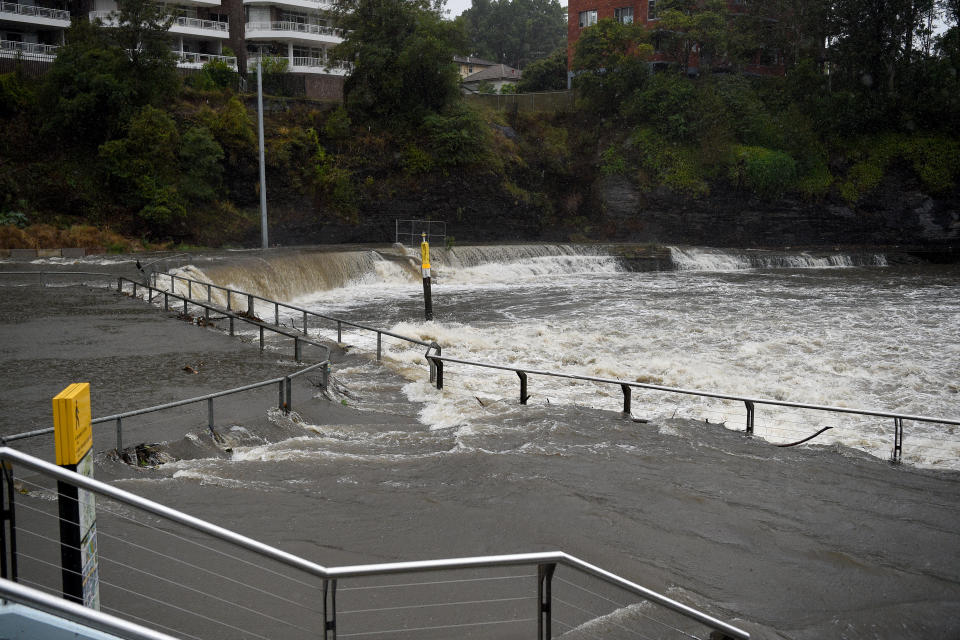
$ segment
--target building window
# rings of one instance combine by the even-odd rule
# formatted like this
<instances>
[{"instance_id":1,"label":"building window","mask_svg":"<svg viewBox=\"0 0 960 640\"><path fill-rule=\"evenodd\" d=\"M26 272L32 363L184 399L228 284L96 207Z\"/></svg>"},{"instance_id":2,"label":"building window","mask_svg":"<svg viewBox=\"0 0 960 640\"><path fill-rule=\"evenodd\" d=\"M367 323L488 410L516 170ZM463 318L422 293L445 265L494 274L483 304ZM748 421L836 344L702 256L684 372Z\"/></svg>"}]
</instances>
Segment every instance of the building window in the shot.
<instances>
[{"instance_id":1,"label":"building window","mask_svg":"<svg viewBox=\"0 0 960 640\"><path fill-rule=\"evenodd\" d=\"M582 28L586 27L591 26L597 23L597 17L598 13L597 10L589 10L585 11L579 12L579 26Z\"/></svg>"},{"instance_id":2,"label":"building window","mask_svg":"<svg viewBox=\"0 0 960 640\"><path fill-rule=\"evenodd\" d=\"M657 10L656 8L657 0L648 0L648 10L647 19L652 20L657 19Z\"/></svg>"},{"instance_id":3,"label":"building window","mask_svg":"<svg viewBox=\"0 0 960 640\"><path fill-rule=\"evenodd\" d=\"M615 20L623 24L631 24L634 20L634 11L632 7L615 8L614 15Z\"/></svg>"}]
</instances>

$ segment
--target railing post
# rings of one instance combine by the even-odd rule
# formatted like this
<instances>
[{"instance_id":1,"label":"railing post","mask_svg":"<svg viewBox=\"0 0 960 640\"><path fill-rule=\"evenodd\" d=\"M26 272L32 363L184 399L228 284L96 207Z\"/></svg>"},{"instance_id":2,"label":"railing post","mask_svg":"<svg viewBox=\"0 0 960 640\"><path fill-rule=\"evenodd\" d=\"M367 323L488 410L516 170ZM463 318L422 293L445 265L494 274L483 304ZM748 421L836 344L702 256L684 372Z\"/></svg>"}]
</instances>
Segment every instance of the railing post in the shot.
<instances>
[{"instance_id":1,"label":"railing post","mask_svg":"<svg viewBox=\"0 0 960 640\"><path fill-rule=\"evenodd\" d=\"M166 292L164 292L164 311L168 311L169 309L169 294Z\"/></svg>"},{"instance_id":2,"label":"railing post","mask_svg":"<svg viewBox=\"0 0 960 640\"><path fill-rule=\"evenodd\" d=\"M183 315L186 316L188 315L188 299L184 297L183 304Z\"/></svg>"},{"instance_id":3,"label":"railing post","mask_svg":"<svg viewBox=\"0 0 960 640\"><path fill-rule=\"evenodd\" d=\"M342 343L342 321L338 320L337 323L337 331L338 337L337 339L338 343Z\"/></svg>"},{"instance_id":4,"label":"railing post","mask_svg":"<svg viewBox=\"0 0 960 640\"><path fill-rule=\"evenodd\" d=\"M285 376L285 400L284 413L289 414L292 408L292 381L289 376Z\"/></svg>"},{"instance_id":5,"label":"railing post","mask_svg":"<svg viewBox=\"0 0 960 640\"><path fill-rule=\"evenodd\" d=\"M323 636L324 640L336 640L336 595L337 579L323 580L323 594L324 602L323 607L324 623Z\"/></svg>"},{"instance_id":6,"label":"railing post","mask_svg":"<svg viewBox=\"0 0 960 640\"><path fill-rule=\"evenodd\" d=\"M118 417L116 420L116 448L119 457L123 449L122 432L122 418Z\"/></svg>"},{"instance_id":7,"label":"railing post","mask_svg":"<svg viewBox=\"0 0 960 640\"><path fill-rule=\"evenodd\" d=\"M209 282L206 286L207 292L207 301L209 304L212 300L212 288Z\"/></svg>"},{"instance_id":8,"label":"railing post","mask_svg":"<svg viewBox=\"0 0 960 640\"><path fill-rule=\"evenodd\" d=\"M254 317L254 312L255 308L254 297L253 295L248 294L247 299L248 297L247 304L248 302L247 308L247 312L250 317Z\"/></svg>"},{"instance_id":9,"label":"railing post","mask_svg":"<svg viewBox=\"0 0 960 640\"><path fill-rule=\"evenodd\" d=\"M377 331L377 361L381 361L381 353L382 333L379 331Z\"/></svg>"},{"instance_id":10,"label":"railing post","mask_svg":"<svg viewBox=\"0 0 960 640\"><path fill-rule=\"evenodd\" d=\"M208 398L207 402L208 418L208 428L212 438L215 432L214 411L214 407L213 398Z\"/></svg>"},{"instance_id":11,"label":"railing post","mask_svg":"<svg viewBox=\"0 0 960 640\"><path fill-rule=\"evenodd\" d=\"M230 315L229 322L229 334L232 338L234 336L235 326L234 317Z\"/></svg>"},{"instance_id":12,"label":"railing post","mask_svg":"<svg viewBox=\"0 0 960 640\"><path fill-rule=\"evenodd\" d=\"M326 391L329 387L329 382L331 367L329 361L322 367L322 388Z\"/></svg>"},{"instance_id":13,"label":"railing post","mask_svg":"<svg viewBox=\"0 0 960 640\"><path fill-rule=\"evenodd\" d=\"M227 307L226 305L227 310L233 310L231 309L232 297L232 291L229 289L224 289L227 293Z\"/></svg>"},{"instance_id":14,"label":"railing post","mask_svg":"<svg viewBox=\"0 0 960 640\"><path fill-rule=\"evenodd\" d=\"M552 579L556 566L554 563L538 565L538 640L548 640L552 639L551 624L552 594Z\"/></svg>"},{"instance_id":15,"label":"railing post","mask_svg":"<svg viewBox=\"0 0 960 640\"><path fill-rule=\"evenodd\" d=\"M154 290L155 290L153 286L149 287L148 288L148 302L152 304L152 302L154 295Z\"/></svg>"},{"instance_id":16,"label":"railing post","mask_svg":"<svg viewBox=\"0 0 960 640\"><path fill-rule=\"evenodd\" d=\"M118 278L117 281L117 291L122 293L122 278Z\"/></svg>"},{"instance_id":17,"label":"railing post","mask_svg":"<svg viewBox=\"0 0 960 640\"><path fill-rule=\"evenodd\" d=\"M629 415L631 412L631 387L626 384L620 384L623 394L623 413Z\"/></svg>"},{"instance_id":18,"label":"railing post","mask_svg":"<svg viewBox=\"0 0 960 640\"><path fill-rule=\"evenodd\" d=\"M274 301L273 306L273 324L280 326L280 304Z\"/></svg>"},{"instance_id":19,"label":"railing post","mask_svg":"<svg viewBox=\"0 0 960 640\"><path fill-rule=\"evenodd\" d=\"M301 362L301 350L302 352L301 342L298 337L294 337L295 357L295 362Z\"/></svg>"},{"instance_id":20,"label":"railing post","mask_svg":"<svg viewBox=\"0 0 960 640\"><path fill-rule=\"evenodd\" d=\"M192 299L192 282L194 281L187 279L188 285L188 293L187 297Z\"/></svg>"},{"instance_id":21,"label":"railing post","mask_svg":"<svg viewBox=\"0 0 960 640\"><path fill-rule=\"evenodd\" d=\"M260 351L262 352L264 349L264 329L261 325L259 328L259 333Z\"/></svg>"},{"instance_id":22,"label":"railing post","mask_svg":"<svg viewBox=\"0 0 960 640\"><path fill-rule=\"evenodd\" d=\"M0 521L0 576L15 582L18 580L16 533L15 506L15 490L12 466L4 463L0 467L0 501L6 496L6 504L0 504L2 517ZM9 566L7 561L8 545L9 547Z\"/></svg>"},{"instance_id":23,"label":"railing post","mask_svg":"<svg viewBox=\"0 0 960 640\"><path fill-rule=\"evenodd\" d=\"M134 280L132 283L132 296L135 297L136 297L137 290L136 292L137 287L137 284Z\"/></svg>"},{"instance_id":24,"label":"railing post","mask_svg":"<svg viewBox=\"0 0 960 640\"><path fill-rule=\"evenodd\" d=\"M303 333L306 337L308 334L308 326L307 313L305 310L303 313Z\"/></svg>"},{"instance_id":25,"label":"railing post","mask_svg":"<svg viewBox=\"0 0 960 640\"><path fill-rule=\"evenodd\" d=\"M282 411L284 408L285 397L284 388L284 379L281 378L278 384L279 389L278 392L278 409Z\"/></svg>"},{"instance_id":26,"label":"railing post","mask_svg":"<svg viewBox=\"0 0 960 640\"><path fill-rule=\"evenodd\" d=\"M520 405L526 405L529 397L527 393L527 374L521 370L516 372L520 380Z\"/></svg>"},{"instance_id":27,"label":"railing post","mask_svg":"<svg viewBox=\"0 0 960 640\"><path fill-rule=\"evenodd\" d=\"M894 418L895 427L894 440L894 446L891 458L891 462L894 464L900 464L902 460L903 421L903 418Z\"/></svg>"},{"instance_id":28,"label":"railing post","mask_svg":"<svg viewBox=\"0 0 960 640\"><path fill-rule=\"evenodd\" d=\"M755 419L755 407L753 402L749 401L744 401L746 409L746 434L751 435L754 433Z\"/></svg>"},{"instance_id":29,"label":"railing post","mask_svg":"<svg viewBox=\"0 0 960 640\"><path fill-rule=\"evenodd\" d=\"M436 378L436 387L439 391L443 389L443 361L436 359L430 359L434 363Z\"/></svg>"}]
</instances>

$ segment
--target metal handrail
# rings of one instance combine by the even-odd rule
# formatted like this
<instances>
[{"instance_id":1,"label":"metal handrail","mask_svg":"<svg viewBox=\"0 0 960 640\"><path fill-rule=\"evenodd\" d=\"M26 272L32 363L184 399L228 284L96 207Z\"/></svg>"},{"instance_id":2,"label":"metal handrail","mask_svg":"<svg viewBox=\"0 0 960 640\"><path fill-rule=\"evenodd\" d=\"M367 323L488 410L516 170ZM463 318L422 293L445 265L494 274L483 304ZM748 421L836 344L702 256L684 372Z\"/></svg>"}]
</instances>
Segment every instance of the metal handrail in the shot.
<instances>
[{"instance_id":1,"label":"metal handrail","mask_svg":"<svg viewBox=\"0 0 960 640\"><path fill-rule=\"evenodd\" d=\"M490 568L524 565L562 564L593 576L737 639L749 640L750 636L747 632L649 589L560 551L405 562L333 567L326 567L227 529L110 485L73 472L7 447L0 447L0 461L15 463L58 480L139 509L296 569L325 580L459 569Z\"/></svg>"},{"instance_id":2,"label":"metal handrail","mask_svg":"<svg viewBox=\"0 0 960 640\"><path fill-rule=\"evenodd\" d=\"M935 417L900 413L870 409L864 409L812 404L736 395L614 379L503 365L445 357L438 354L427 354L427 358L434 363L436 388L443 389L443 364L446 362L497 370L512 371L517 374L520 380L520 404L526 404L528 398L527 391L527 375L537 375L605 384L615 384L620 386L623 393L623 413L630 413L631 401L630 389L636 388L718 399L743 402L747 410L746 431L749 435L753 433L756 405L764 405L886 418L894 420L895 429L894 440L894 449L891 458L894 462L900 462L902 455L903 420L950 425L960 425L960 419Z\"/></svg>"},{"instance_id":3,"label":"metal handrail","mask_svg":"<svg viewBox=\"0 0 960 640\"><path fill-rule=\"evenodd\" d=\"M70 12L65 10L7 2L0 2L0 13L12 13L29 16L54 19L69 22L70 18Z\"/></svg>"},{"instance_id":4,"label":"metal handrail","mask_svg":"<svg viewBox=\"0 0 960 640\"><path fill-rule=\"evenodd\" d=\"M407 336L323 314L298 306L284 303L247 292L168 273L152 272L153 287L160 290L157 284L158 276L162 275L171 279L171 296L175 288L176 281L180 280L188 283L188 297L192 300L192 285L196 284L207 289L207 300L211 300L211 291L215 289L227 293L227 307L229 311L233 294L248 298L248 314L253 312L253 302L258 300L274 305L275 319L275 324L279 326L279 309L282 308L300 312L305 320L309 316L335 322L338 328L338 343L342 342L342 329L344 325L377 334L377 359L381 360L381 337L385 335L400 340L427 347L427 356L432 349L438 356L442 352L439 344L435 342L428 342ZM434 371L431 363L431 382L434 381ZM308 335L306 322L303 329L304 335Z\"/></svg>"},{"instance_id":5,"label":"metal handrail","mask_svg":"<svg viewBox=\"0 0 960 640\"><path fill-rule=\"evenodd\" d=\"M130 622L121 618L92 609L4 578L0 578L0 599L21 604L85 626L129 640L179 640L174 637Z\"/></svg>"}]
</instances>

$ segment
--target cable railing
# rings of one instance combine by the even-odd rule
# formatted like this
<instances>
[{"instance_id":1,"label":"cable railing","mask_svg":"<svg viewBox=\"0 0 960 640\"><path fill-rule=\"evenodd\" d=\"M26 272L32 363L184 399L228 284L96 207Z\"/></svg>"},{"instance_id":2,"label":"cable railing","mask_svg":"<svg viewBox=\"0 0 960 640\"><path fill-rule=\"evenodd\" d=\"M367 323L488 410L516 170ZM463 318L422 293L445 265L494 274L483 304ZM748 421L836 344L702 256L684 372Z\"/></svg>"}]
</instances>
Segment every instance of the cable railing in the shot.
<instances>
[{"instance_id":1,"label":"cable railing","mask_svg":"<svg viewBox=\"0 0 960 640\"><path fill-rule=\"evenodd\" d=\"M257 300L273 307L274 325L280 326L280 309L294 312L302 318L302 326L300 330L305 336L309 335L309 318L335 323L337 330L337 343L343 343L343 326L350 327L375 334L377 339L376 350L376 357L378 361L382 359L383 343L384 336L412 344L427 347L426 355L430 356L431 350L439 356L442 352L441 346L436 342L428 342L382 329L323 314L301 307L281 302L239 290L168 273L153 272L151 276L154 288L160 291L167 291L174 296L178 283L182 283L181 289L185 288L184 297L193 301L194 289L205 292L207 304L211 304L214 290L226 295L226 311L232 311L234 296L246 302L245 317L255 317ZM161 277L169 279L170 283L169 290L160 289L158 284ZM430 382L434 381L435 373L432 361L428 359L430 370ZM291 314L290 321L293 328L298 329Z\"/></svg>"},{"instance_id":2,"label":"cable railing","mask_svg":"<svg viewBox=\"0 0 960 640\"><path fill-rule=\"evenodd\" d=\"M513 372L517 375L519 383L519 403L525 406L530 396L528 392L528 377L532 375L608 385L618 385L622 394L622 410L624 414L632 414L632 389L640 389L741 403L745 413L744 420L745 432L749 435L755 435L757 405L868 417L886 418L893 421L892 448L890 458L895 463L902 462L904 425L905 421L919 422L955 426L960 425L960 419L944 418L891 412L873 409L865 409L803 403L681 388L641 382L637 382L514 366L445 357L439 354L427 354L427 358L434 363L436 389L444 389L444 363Z\"/></svg>"},{"instance_id":3,"label":"cable railing","mask_svg":"<svg viewBox=\"0 0 960 640\"><path fill-rule=\"evenodd\" d=\"M66 484L96 495L96 529L100 611L115 619L179 638L213 639L242 637L269 640L309 638L450 638L503 638L534 637L545 640L575 628L585 637L600 637L591 630L612 626L619 633L604 638L749 638L749 634L733 625L561 551L328 567L108 484L2 446L0 476L3 577L50 596L60 595L63 572L59 529L63 520L57 505L58 487ZM122 638L158 637L119 634ZM25 591L9 585L6 592Z\"/></svg>"}]
</instances>

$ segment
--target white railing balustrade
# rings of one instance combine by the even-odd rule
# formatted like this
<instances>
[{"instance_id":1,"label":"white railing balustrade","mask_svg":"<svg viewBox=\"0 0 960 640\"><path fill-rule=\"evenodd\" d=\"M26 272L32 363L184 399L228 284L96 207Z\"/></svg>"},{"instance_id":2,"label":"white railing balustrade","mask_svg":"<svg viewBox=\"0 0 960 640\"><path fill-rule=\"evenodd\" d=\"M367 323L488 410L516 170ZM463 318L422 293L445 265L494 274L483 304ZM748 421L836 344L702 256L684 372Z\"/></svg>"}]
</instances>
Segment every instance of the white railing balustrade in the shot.
<instances>
[{"instance_id":1,"label":"white railing balustrade","mask_svg":"<svg viewBox=\"0 0 960 640\"><path fill-rule=\"evenodd\" d=\"M174 50L173 53L178 57L178 61L182 64L196 65L201 66L209 62L217 61L224 62L232 68L237 70L237 58L233 56L227 56L201 53L185 52Z\"/></svg>"},{"instance_id":2,"label":"white railing balustrade","mask_svg":"<svg viewBox=\"0 0 960 640\"><path fill-rule=\"evenodd\" d=\"M70 11L44 7L5 2L0 2L0 13L12 13L22 15L60 20L69 22L70 18Z\"/></svg>"},{"instance_id":3,"label":"white railing balustrade","mask_svg":"<svg viewBox=\"0 0 960 640\"><path fill-rule=\"evenodd\" d=\"M213 30L221 32L228 32L229 26L227 22L224 22L181 16L176 18L172 25L188 28L207 30Z\"/></svg>"},{"instance_id":4,"label":"white railing balustrade","mask_svg":"<svg viewBox=\"0 0 960 640\"><path fill-rule=\"evenodd\" d=\"M343 31L340 29L324 25L305 23L290 22L250 22L246 24L246 29L248 33L254 31L271 31L292 32L316 35L321 35L339 38L343 38Z\"/></svg>"},{"instance_id":5,"label":"white railing balustrade","mask_svg":"<svg viewBox=\"0 0 960 640\"><path fill-rule=\"evenodd\" d=\"M5 40L0 40L0 51L7 52L13 52L29 54L34 54L55 56L58 46Z\"/></svg>"}]
</instances>

